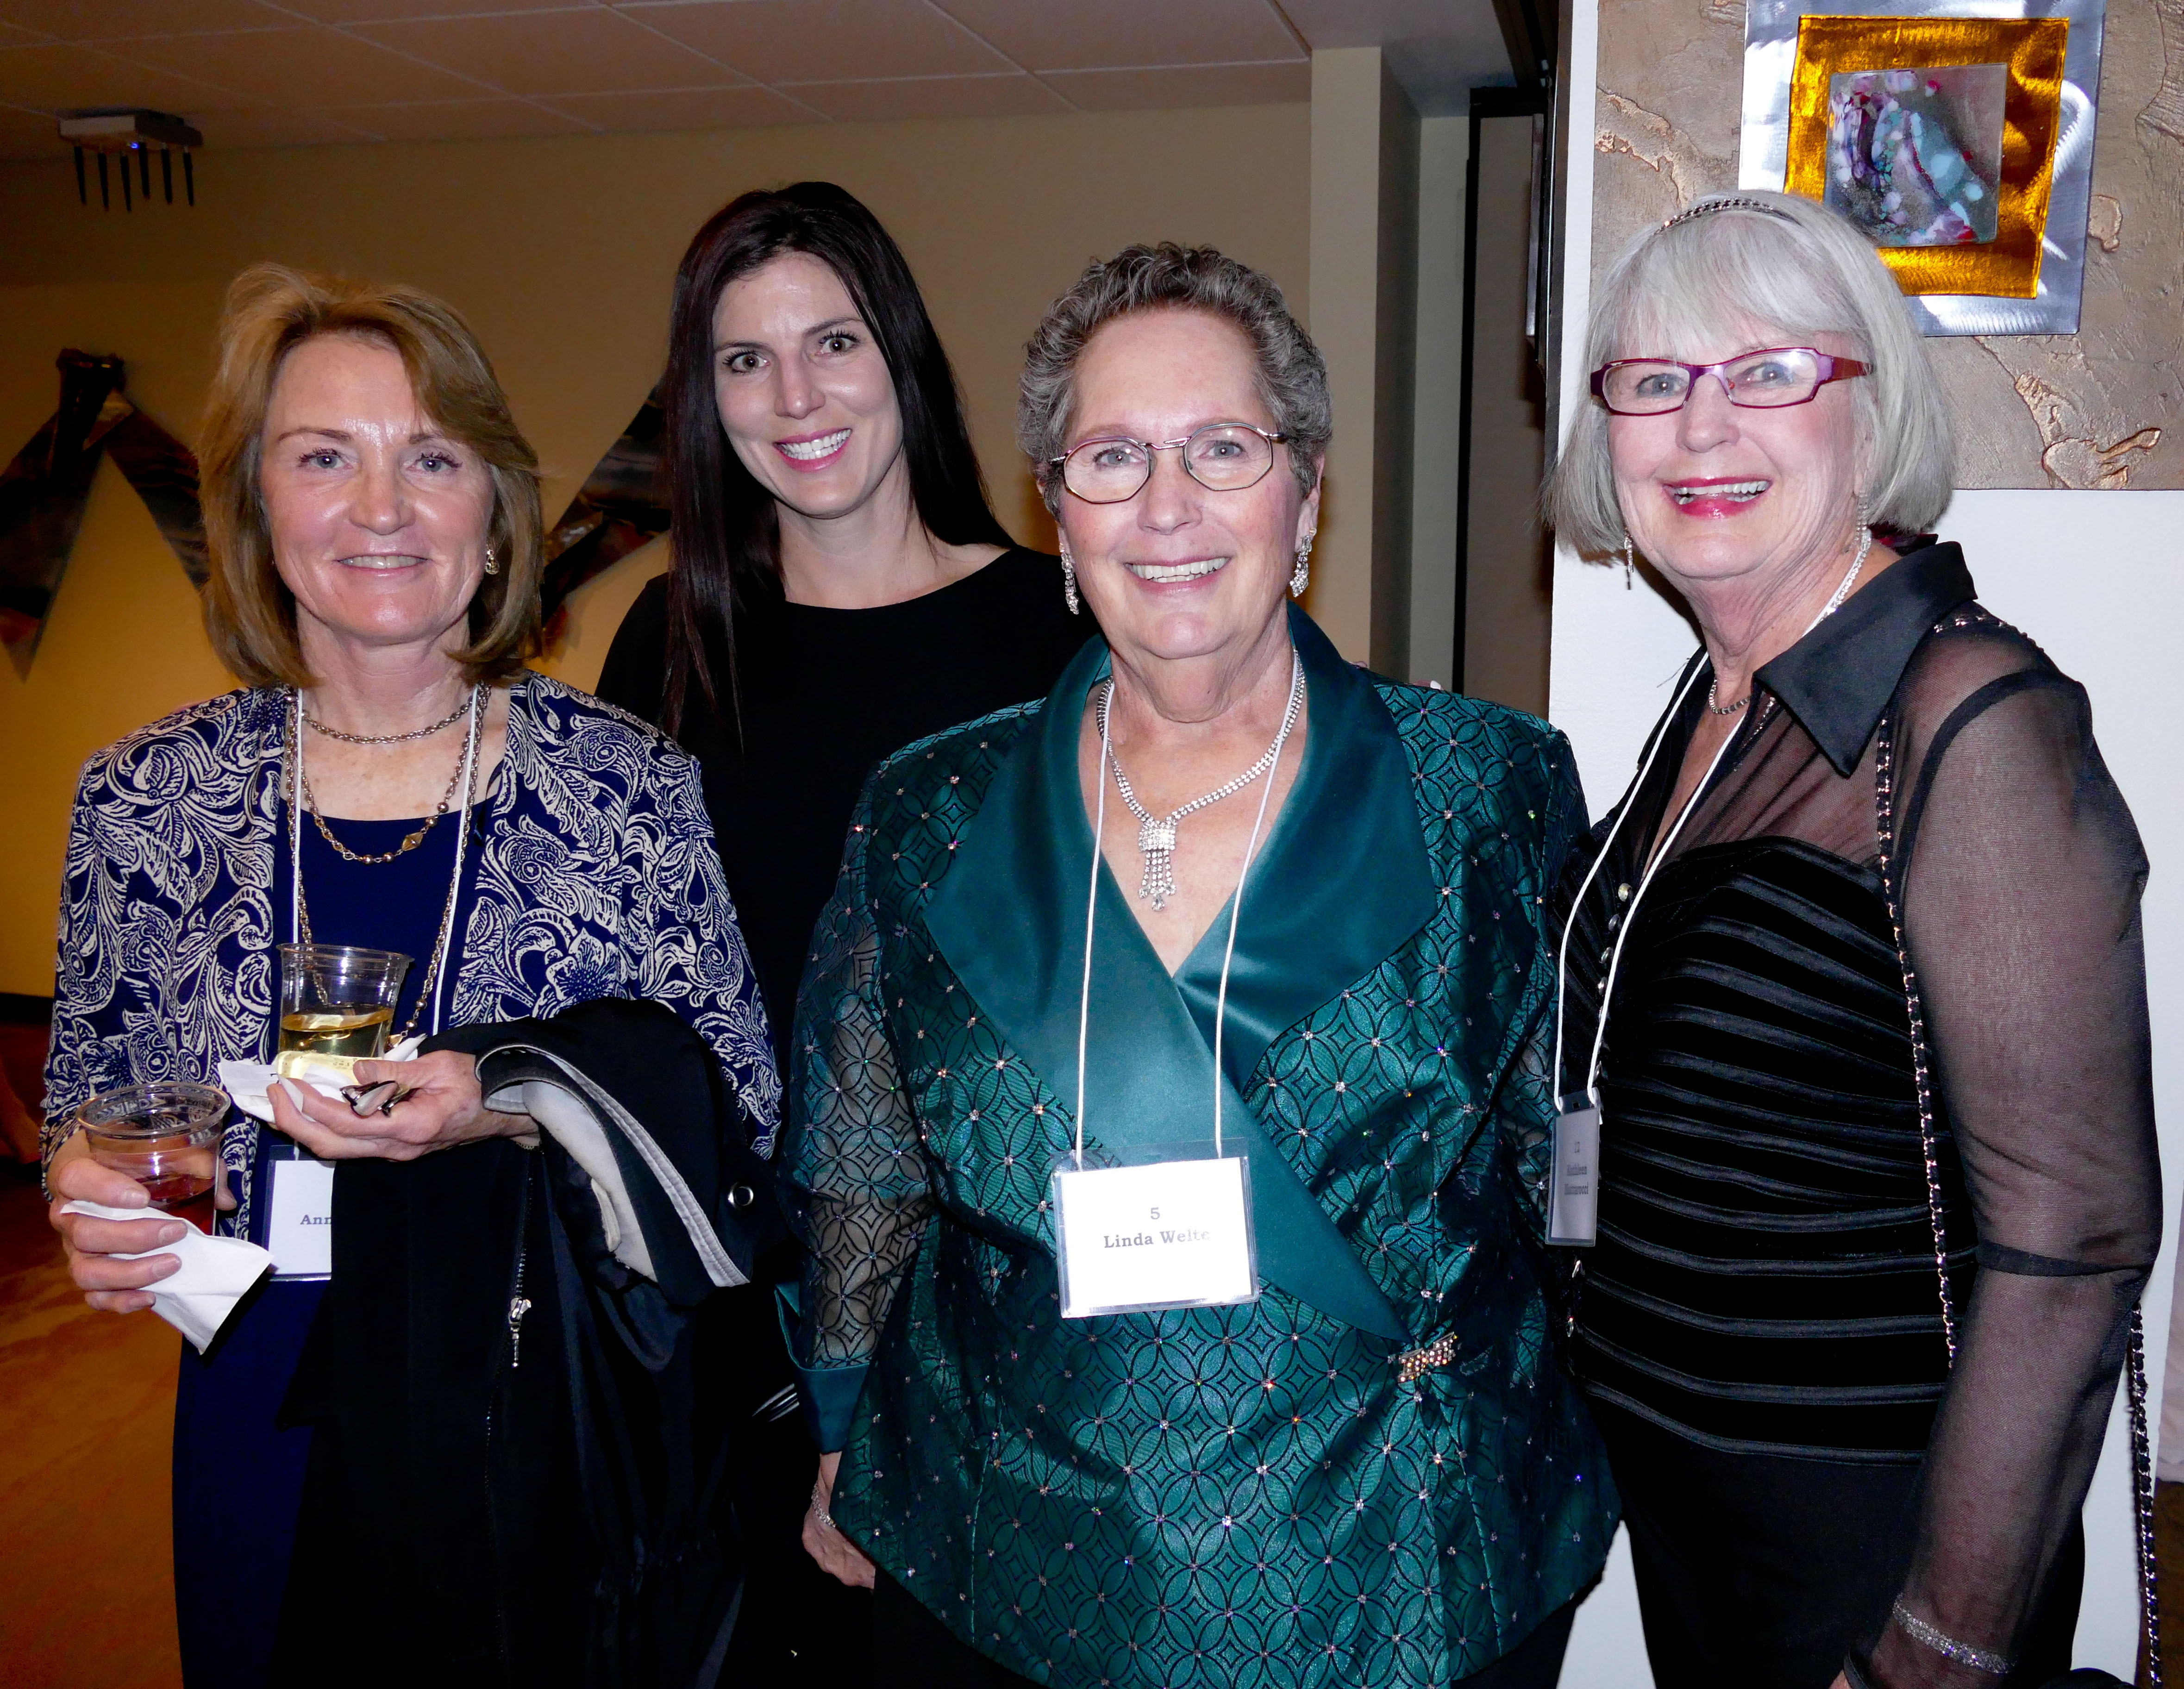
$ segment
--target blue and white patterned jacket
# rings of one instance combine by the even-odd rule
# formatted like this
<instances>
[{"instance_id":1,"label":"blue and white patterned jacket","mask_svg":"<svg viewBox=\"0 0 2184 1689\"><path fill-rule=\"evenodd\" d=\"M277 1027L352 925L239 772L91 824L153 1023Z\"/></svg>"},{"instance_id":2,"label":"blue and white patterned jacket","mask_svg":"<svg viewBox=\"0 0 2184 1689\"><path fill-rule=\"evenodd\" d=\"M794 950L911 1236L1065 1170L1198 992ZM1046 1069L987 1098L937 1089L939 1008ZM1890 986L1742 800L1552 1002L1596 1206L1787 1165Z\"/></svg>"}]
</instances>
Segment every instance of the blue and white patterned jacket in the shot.
<instances>
[{"instance_id":1,"label":"blue and white patterned jacket","mask_svg":"<svg viewBox=\"0 0 2184 1689\"><path fill-rule=\"evenodd\" d=\"M771 1151L780 1105L764 1009L738 927L694 760L645 723L560 682L527 671L510 687L506 754L486 807L471 909L461 940L448 1024L464 1025L552 1015L577 1003L610 995L658 1000L689 1022L712 1045ZM178 711L90 757L80 781L68 845L44 1138L48 1162L85 1099L114 1085L167 1078L214 1082L220 1059L270 1059L272 1046L276 844L284 815L281 772L286 690L238 690ZM247 1173L257 1124L238 1115L223 1144L231 1176ZM238 1209L226 1224L246 1230L250 1216ZM248 1178L229 1182L248 1202Z\"/></svg>"}]
</instances>

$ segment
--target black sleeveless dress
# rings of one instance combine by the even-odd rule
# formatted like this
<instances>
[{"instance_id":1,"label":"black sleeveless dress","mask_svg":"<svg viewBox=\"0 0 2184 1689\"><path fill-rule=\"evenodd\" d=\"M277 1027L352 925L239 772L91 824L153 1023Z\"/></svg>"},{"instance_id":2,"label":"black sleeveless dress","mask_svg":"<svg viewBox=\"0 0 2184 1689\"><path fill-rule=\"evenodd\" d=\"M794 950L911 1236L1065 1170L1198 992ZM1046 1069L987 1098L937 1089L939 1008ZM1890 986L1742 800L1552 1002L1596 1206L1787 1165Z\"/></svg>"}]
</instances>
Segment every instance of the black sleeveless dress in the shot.
<instances>
[{"instance_id":1,"label":"black sleeveless dress","mask_svg":"<svg viewBox=\"0 0 2184 1689\"><path fill-rule=\"evenodd\" d=\"M1685 1684L1828 1686L1849 1652L1880 1684L2042 1681L2065 1669L2076 1606L2074 1524L2104 1431L2127 1317L2157 1247L2160 1218L2137 901L2146 866L2135 829L2093 744L2086 695L2027 640L1979 608L1957 547L1927 544L1885 571L1757 677L1751 705L1685 827L1638 895L1706 694L1703 674L1659 725L1651 771L1566 864L1560 900L1569 929L1561 1092L1585 1089L1608 962L1623 942L1596 1086L1602 1107L1599 1241L1584 1259L1571 1328L1573 1362L1595 1407L1628 1509L1656 1678ZM1884 756L1893 765L1894 878L1921 996L1935 1122L1930 1162L1919 1126L1913 1032L1881 866L1875 793ZM2020 1661L2016 1674L1972 1675L1886 1625L1895 1597L1947 1635Z\"/></svg>"}]
</instances>

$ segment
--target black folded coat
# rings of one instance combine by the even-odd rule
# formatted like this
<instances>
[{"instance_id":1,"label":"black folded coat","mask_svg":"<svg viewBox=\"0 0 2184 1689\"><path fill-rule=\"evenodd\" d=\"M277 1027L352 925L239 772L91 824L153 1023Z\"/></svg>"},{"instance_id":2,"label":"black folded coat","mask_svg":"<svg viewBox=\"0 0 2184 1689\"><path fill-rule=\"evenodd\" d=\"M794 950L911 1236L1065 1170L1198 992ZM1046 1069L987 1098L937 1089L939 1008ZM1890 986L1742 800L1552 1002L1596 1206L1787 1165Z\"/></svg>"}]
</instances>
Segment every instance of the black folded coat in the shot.
<instances>
[{"instance_id":1,"label":"black folded coat","mask_svg":"<svg viewBox=\"0 0 2184 1689\"><path fill-rule=\"evenodd\" d=\"M668 1009L651 1002L601 999L547 1019L460 1028L426 1043L474 1053L488 1106L538 1122L538 1148L496 1138L404 1162L347 1161L334 1181L334 1275L284 1407L283 1419L315 1432L276 1665L276 1681L685 1688L712 1682L734 1619L742 1569L725 1479L732 1418L715 1386L735 1365L719 1348L716 1291L742 1283L780 1226L747 1119L705 1041Z\"/></svg>"}]
</instances>

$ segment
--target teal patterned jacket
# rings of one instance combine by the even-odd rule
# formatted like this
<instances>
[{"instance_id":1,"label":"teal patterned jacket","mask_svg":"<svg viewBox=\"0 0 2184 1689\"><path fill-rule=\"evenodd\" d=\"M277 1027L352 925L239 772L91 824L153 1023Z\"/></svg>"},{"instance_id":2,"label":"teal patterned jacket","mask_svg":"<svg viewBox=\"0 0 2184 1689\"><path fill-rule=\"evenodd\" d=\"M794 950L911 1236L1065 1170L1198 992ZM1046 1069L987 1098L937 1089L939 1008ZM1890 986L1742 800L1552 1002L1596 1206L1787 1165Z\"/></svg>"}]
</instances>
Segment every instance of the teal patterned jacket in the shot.
<instances>
[{"instance_id":1,"label":"teal patterned jacket","mask_svg":"<svg viewBox=\"0 0 2184 1689\"><path fill-rule=\"evenodd\" d=\"M796 1353L822 1447L844 1450L831 1509L840 1527L966 1642L1024 1676L1052 1685L1226 1689L1446 1685L1490 1665L1598 1575L1618 1516L1596 1435L1560 1357L1559 1270L1541 1242L1553 967L1542 899L1584 811L1565 741L1534 718L1471 699L1376 680L1346 665L1301 611L1290 614L1310 691L1305 761L1245 889L1217 1078L1210 1040L1227 911L1172 978L1101 868L1084 1109L1088 1160L1182 1141L1211 1154L1212 1089L1221 1084L1231 1154L1245 1122L1262 1295L1253 1303L1064 1320L1059 1316L1050 1176L1072 1140L1090 835L1076 775L1078 722L1106 653L1091 643L1047 699L919 742L879 766L860 806L801 995L783 1177L811 1258Z\"/></svg>"}]
</instances>

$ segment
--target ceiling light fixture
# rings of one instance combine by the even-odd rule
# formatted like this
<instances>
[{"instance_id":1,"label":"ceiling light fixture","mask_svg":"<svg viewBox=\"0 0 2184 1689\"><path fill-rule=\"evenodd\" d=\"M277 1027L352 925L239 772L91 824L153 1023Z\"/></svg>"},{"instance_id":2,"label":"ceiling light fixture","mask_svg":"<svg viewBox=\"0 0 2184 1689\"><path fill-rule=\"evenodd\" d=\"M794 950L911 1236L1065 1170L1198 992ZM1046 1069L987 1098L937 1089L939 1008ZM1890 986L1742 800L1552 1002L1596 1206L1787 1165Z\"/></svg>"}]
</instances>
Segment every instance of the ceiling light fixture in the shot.
<instances>
[{"instance_id":1,"label":"ceiling light fixture","mask_svg":"<svg viewBox=\"0 0 2184 1689\"><path fill-rule=\"evenodd\" d=\"M154 148L159 153L165 203L174 203L173 153L181 150L187 203L194 206L194 178L192 151L203 144L202 134L181 117L148 109L107 108L64 113L58 117L58 136L73 145L80 203L88 205L86 152L96 153L103 208L111 209L109 155L120 156L120 183L125 209L132 210L137 184L148 205L152 198L150 159Z\"/></svg>"}]
</instances>

